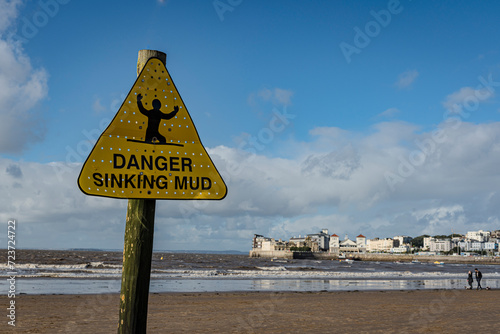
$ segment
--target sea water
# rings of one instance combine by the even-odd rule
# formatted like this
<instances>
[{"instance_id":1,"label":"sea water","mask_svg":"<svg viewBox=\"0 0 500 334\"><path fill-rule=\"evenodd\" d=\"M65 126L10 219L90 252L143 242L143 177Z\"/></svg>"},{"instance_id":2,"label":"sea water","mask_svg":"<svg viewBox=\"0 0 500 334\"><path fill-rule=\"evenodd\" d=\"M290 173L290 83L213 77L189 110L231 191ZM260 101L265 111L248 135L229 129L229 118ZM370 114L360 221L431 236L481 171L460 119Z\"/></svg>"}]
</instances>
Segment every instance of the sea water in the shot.
<instances>
[{"instance_id":1,"label":"sea water","mask_svg":"<svg viewBox=\"0 0 500 334\"><path fill-rule=\"evenodd\" d=\"M257 258L250 258L246 255L179 253L158 252L153 255L150 289L151 293L170 292L212 292L235 291L335 291L382 290L451 289L463 289L466 284L467 272L477 267L483 272L482 287L500 288L500 265L442 264L402 262L385 262L355 261L351 263L329 260L277 260ZM121 276L121 252L74 251L33 251L19 251L15 269L16 277L16 289L18 294L89 294L116 293L120 292ZM0 265L0 287L6 290L9 274L12 270L5 265Z\"/></svg>"}]
</instances>

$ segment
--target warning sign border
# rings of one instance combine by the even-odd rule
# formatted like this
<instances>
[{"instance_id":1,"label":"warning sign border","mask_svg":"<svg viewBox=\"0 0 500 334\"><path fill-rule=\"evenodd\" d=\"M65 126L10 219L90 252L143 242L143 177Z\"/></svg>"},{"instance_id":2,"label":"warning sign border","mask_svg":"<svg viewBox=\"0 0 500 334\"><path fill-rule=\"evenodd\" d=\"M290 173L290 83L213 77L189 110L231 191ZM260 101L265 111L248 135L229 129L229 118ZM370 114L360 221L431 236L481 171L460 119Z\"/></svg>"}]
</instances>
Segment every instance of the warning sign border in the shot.
<instances>
[{"instance_id":1,"label":"warning sign border","mask_svg":"<svg viewBox=\"0 0 500 334\"><path fill-rule=\"evenodd\" d=\"M178 95L186 112L189 116L198 141L206 155L215 169L221 180L224 185L225 191L224 196L217 198L157 198L153 196L151 198L143 197L137 197L111 196L108 194L99 194L89 193L84 190L80 184L80 180L85 166L96 149L98 142L102 138L104 133L110 128L119 115L120 110L125 106L128 97L129 97L141 78L143 74L146 70L147 66L144 66L134 82L124 100L118 109L115 115L104 131L100 135L86 159L80 171L77 181L79 189L85 194L91 196L121 199L140 199L163 200L184 200L188 201L197 200L204 200L215 201L224 199L227 196L228 190L227 186L224 180L202 142L195 124L181 95L173 79L165 65L164 66L166 71L170 80L170 81ZM146 64L150 61L155 59L163 63L158 57L150 57L146 63ZM153 143L148 143L148 145L157 145Z\"/></svg>"}]
</instances>

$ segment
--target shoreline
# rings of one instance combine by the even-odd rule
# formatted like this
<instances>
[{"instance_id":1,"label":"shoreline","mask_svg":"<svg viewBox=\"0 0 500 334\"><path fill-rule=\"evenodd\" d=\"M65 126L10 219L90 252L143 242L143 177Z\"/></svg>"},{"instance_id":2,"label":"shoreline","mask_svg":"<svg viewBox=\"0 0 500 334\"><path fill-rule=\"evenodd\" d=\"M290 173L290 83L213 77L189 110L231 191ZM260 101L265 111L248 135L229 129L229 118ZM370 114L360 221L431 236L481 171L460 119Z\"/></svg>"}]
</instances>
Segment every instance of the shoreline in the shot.
<instances>
[{"instance_id":1,"label":"shoreline","mask_svg":"<svg viewBox=\"0 0 500 334\"><path fill-rule=\"evenodd\" d=\"M316 331L337 332L402 333L437 332L441 333L477 331L496 332L498 315L497 301L500 296L500 290L409 290L402 291L288 292L175 292L150 294L148 308L148 333L164 333L167 327L169 333L206 333L210 332L229 333L255 333L259 332L274 333L307 333ZM116 332L119 308L119 293L87 295L16 295L17 315L15 333L105 333ZM0 296L0 303L5 306L8 301L7 296Z\"/></svg>"},{"instance_id":2,"label":"shoreline","mask_svg":"<svg viewBox=\"0 0 500 334\"><path fill-rule=\"evenodd\" d=\"M403 279L320 279L229 279L184 279L150 280L150 293L248 293L258 291L263 293L286 292L337 292L360 291L403 291L426 290L453 290L465 288L465 278L416 279L411 280ZM28 295L48 295L57 294L72 295L77 294L81 295L119 293L121 283L120 279L106 280L70 279L29 279L21 281L17 287L19 294ZM483 286L493 289L500 289L500 280L487 278L483 280Z\"/></svg>"},{"instance_id":3,"label":"shoreline","mask_svg":"<svg viewBox=\"0 0 500 334\"><path fill-rule=\"evenodd\" d=\"M466 289L425 289L403 290L359 290L337 291L231 291L209 292L184 292L180 291L166 292L150 292L148 296L161 296L165 297L170 296L200 296L204 295L209 296L239 295L243 296L252 295L310 295L332 295L365 294L369 295L374 294L392 294L423 293L433 294L438 293L467 294L477 290L477 293L486 293L495 295L495 298L500 298L500 289L488 289L476 290L474 287L472 290ZM16 294L17 300L26 299L33 299L50 297L74 299L75 298L90 298L101 299L99 298L107 299L112 296L118 300L121 293L113 292L107 293L72 294L47 293L49 294L28 294L24 293ZM0 299L0 304L10 299L1 294Z\"/></svg>"}]
</instances>

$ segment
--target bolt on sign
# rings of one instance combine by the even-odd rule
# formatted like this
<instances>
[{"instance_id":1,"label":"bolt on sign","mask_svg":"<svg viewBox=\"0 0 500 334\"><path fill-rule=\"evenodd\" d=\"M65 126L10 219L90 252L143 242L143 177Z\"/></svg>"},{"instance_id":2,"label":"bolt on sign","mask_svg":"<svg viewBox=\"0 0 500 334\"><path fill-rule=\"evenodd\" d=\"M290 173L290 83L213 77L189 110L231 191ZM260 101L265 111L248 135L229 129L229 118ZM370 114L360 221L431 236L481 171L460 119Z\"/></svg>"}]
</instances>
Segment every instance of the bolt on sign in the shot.
<instances>
[{"instance_id":1,"label":"bolt on sign","mask_svg":"<svg viewBox=\"0 0 500 334\"><path fill-rule=\"evenodd\" d=\"M164 64L158 58L150 58L144 67L113 120L99 138L83 166L78 179L78 185L84 194L116 198L155 199L188 199L220 200L226 196L228 189L202 144L193 122Z\"/></svg>"}]
</instances>

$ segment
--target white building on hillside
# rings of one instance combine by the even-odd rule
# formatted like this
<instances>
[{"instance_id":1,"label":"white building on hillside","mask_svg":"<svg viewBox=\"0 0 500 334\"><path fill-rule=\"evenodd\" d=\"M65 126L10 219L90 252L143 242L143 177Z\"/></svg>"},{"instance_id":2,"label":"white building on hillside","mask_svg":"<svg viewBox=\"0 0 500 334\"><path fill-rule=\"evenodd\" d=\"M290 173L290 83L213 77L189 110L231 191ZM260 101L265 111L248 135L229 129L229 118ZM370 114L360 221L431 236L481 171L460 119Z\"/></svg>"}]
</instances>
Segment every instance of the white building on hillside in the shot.
<instances>
[{"instance_id":1,"label":"white building on hillside","mask_svg":"<svg viewBox=\"0 0 500 334\"><path fill-rule=\"evenodd\" d=\"M423 240L423 249L425 250L429 250L430 248L430 244L431 240L435 239L432 237L424 237Z\"/></svg>"},{"instance_id":2,"label":"white building on hillside","mask_svg":"<svg viewBox=\"0 0 500 334\"><path fill-rule=\"evenodd\" d=\"M366 237L360 234L356 237L356 241L350 240L346 234L345 239L341 241L338 235L334 234L330 236L329 249L330 253L354 253L352 252L358 253L366 251Z\"/></svg>"},{"instance_id":3,"label":"white building on hillside","mask_svg":"<svg viewBox=\"0 0 500 334\"><path fill-rule=\"evenodd\" d=\"M282 250L286 250L287 246L287 242L285 242L280 239L276 241L275 239L255 234L253 239L252 248L253 250L270 251Z\"/></svg>"},{"instance_id":4,"label":"white building on hillside","mask_svg":"<svg viewBox=\"0 0 500 334\"><path fill-rule=\"evenodd\" d=\"M431 252L447 252L451 251L452 247L452 244L451 239L438 239L432 238L430 242L430 244L429 248Z\"/></svg>"},{"instance_id":5,"label":"white building on hillside","mask_svg":"<svg viewBox=\"0 0 500 334\"><path fill-rule=\"evenodd\" d=\"M471 251L479 251L479 252L483 250L484 243L479 241L471 241Z\"/></svg>"},{"instance_id":6,"label":"white building on hillside","mask_svg":"<svg viewBox=\"0 0 500 334\"><path fill-rule=\"evenodd\" d=\"M413 237L407 236L396 236L392 238L394 241L394 247L397 247L409 244L411 242L412 238Z\"/></svg>"},{"instance_id":7,"label":"white building on hillside","mask_svg":"<svg viewBox=\"0 0 500 334\"><path fill-rule=\"evenodd\" d=\"M459 242L458 243L458 247L459 247L461 251L465 251L468 252L472 250L472 242L468 240L463 240Z\"/></svg>"},{"instance_id":8,"label":"white building on hillside","mask_svg":"<svg viewBox=\"0 0 500 334\"><path fill-rule=\"evenodd\" d=\"M348 252L349 253L354 252L358 252L357 242L356 244L356 242L349 239L347 235L346 235L344 240L340 241L340 253L344 253Z\"/></svg>"},{"instance_id":9,"label":"white building on hillside","mask_svg":"<svg viewBox=\"0 0 500 334\"><path fill-rule=\"evenodd\" d=\"M263 242L270 241L273 239L267 237L261 236L263 235L254 234L254 236L252 244L252 248L255 249L262 249Z\"/></svg>"},{"instance_id":10,"label":"white building on hillside","mask_svg":"<svg viewBox=\"0 0 500 334\"><path fill-rule=\"evenodd\" d=\"M478 231L471 231L467 232L466 237L467 239L480 242L485 242L489 241L489 240L491 233L487 231L480 230Z\"/></svg>"},{"instance_id":11,"label":"white building on hillside","mask_svg":"<svg viewBox=\"0 0 500 334\"><path fill-rule=\"evenodd\" d=\"M372 252L390 252L390 251L392 247L393 249L394 245L393 239L389 238L384 239L374 238L376 239L371 239L367 240L367 245L366 247L367 251Z\"/></svg>"},{"instance_id":12,"label":"white building on hillside","mask_svg":"<svg viewBox=\"0 0 500 334\"><path fill-rule=\"evenodd\" d=\"M361 234L356 237L356 243L358 248L358 252L362 252L362 253L366 252L366 237L363 235Z\"/></svg>"},{"instance_id":13,"label":"white building on hillside","mask_svg":"<svg viewBox=\"0 0 500 334\"><path fill-rule=\"evenodd\" d=\"M314 234L310 234L306 235L311 239L312 242L316 242L318 245L318 249L321 251L327 251L329 250L329 246L330 236L328 232L328 229L323 229L320 233Z\"/></svg>"},{"instance_id":14,"label":"white building on hillside","mask_svg":"<svg viewBox=\"0 0 500 334\"><path fill-rule=\"evenodd\" d=\"M494 230L496 231L492 231L490 237L491 238L493 238L500 239L500 230Z\"/></svg>"},{"instance_id":15,"label":"white building on hillside","mask_svg":"<svg viewBox=\"0 0 500 334\"><path fill-rule=\"evenodd\" d=\"M483 246L483 250L490 252L497 251L499 246L497 242L493 242L491 241L489 242L485 242Z\"/></svg>"},{"instance_id":16,"label":"white building on hillside","mask_svg":"<svg viewBox=\"0 0 500 334\"><path fill-rule=\"evenodd\" d=\"M340 243L339 236L335 234L333 234L330 236L329 247L329 251L332 253L339 253Z\"/></svg>"},{"instance_id":17,"label":"white building on hillside","mask_svg":"<svg viewBox=\"0 0 500 334\"><path fill-rule=\"evenodd\" d=\"M450 238L444 239L437 239L433 237L425 237L424 240L424 247L423 245L424 250L428 250L432 252L448 252L452 250L453 246L452 240Z\"/></svg>"},{"instance_id":18,"label":"white building on hillside","mask_svg":"<svg viewBox=\"0 0 500 334\"><path fill-rule=\"evenodd\" d=\"M299 235L299 237L295 237L295 236L289 239L290 244L297 247L301 247L304 246L306 238L305 236L303 237Z\"/></svg>"}]
</instances>

